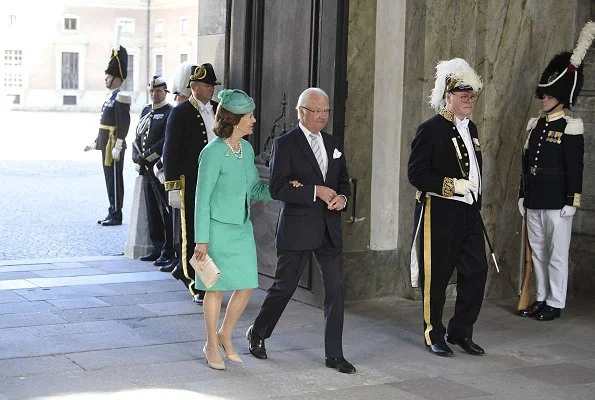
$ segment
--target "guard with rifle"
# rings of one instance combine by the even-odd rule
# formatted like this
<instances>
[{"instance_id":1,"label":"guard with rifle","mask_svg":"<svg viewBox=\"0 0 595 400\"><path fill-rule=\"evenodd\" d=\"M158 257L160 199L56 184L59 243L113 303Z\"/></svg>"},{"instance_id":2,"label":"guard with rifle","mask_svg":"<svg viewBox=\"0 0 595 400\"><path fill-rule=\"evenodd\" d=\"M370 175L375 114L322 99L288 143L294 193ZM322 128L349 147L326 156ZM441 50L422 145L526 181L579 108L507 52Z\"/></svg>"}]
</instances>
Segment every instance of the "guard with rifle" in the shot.
<instances>
[{"instance_id":1,"label":"guard with rifle","mask_svg":"<svg viewBox=\"0 0 595 400\"><path fill-rule=\"evenodd\" d=\"M85 147L85 151L100 149L102 153L102 162L109 203L108 215L103 219L96 222L103 226L122 225L122 209L124 193L123 172L123 164L126 145L125 139L127 135L130 123L130 110L131 98L129 94L121 91L121 87L127 76L128 55L126 49L122 46L118 45L112 50L105 74L105 87L110 90L102 108L98 136L91 144Z\"/></svg>"},{"instance_id":2,"label":"guard with rifle","mask_svg":"<svg viewBox=\"0 0 595 400\"><path fill-rule=\"evenodd\" d=\"M526 301L529 295L529 283L531 267L535 273L536 289L536 301L528 307L524 304L519 304L519 315L542 321L548 321L561 317L561 311L566 305L569 253L573 217L581 202L584 148L583 123L580 118L573 118L567 114L575 103L583 84L583 72L582 61L595 36L595 22L589 22L581 32L578 43L573 53L563 52L555 55L542 74L535 91L536 96L540 99L541 115L537 118L531 118L527 126L528 135L523 148L522 174L518 205L520 213L525 217L531 263L526 263L520 301Z\"/></svg>"},{"instance_id":3,"label":"guard with rifle","mask_svg":"<svg viewBox=\"0 0 595 400\"><path fill-rule=\"evenodd\" d=\"M480 212L483 188L481 147L476 125L468 118L472 113L483 85L480 78L464 59L457 58L446 61L442 61L437 64L435 86L431 94L430 104L438 113L419 126L413 141L408 166L409 181L417 190L414 220L414 244L412 251L412 284L422 288L424 341L427 349L434 355L450 358L454 354L446 342L459 346L470 355L482 355L485 351L472 340L473 326L477 319L482 305L488 268L484 238L484 228ZM457 295L454 315L445 329L442 320L447 286L455 268L457 272Z\"/></svg>"},{"instance_id":4,"label":"guard with rifle","mask_svg":"<svg viewBox=\"0 0 595 400\"><path fill-rule=\"evenodd\" d=\"M163 149L167 119L173 107L167 102L166 97L168 92L165 78L155 74L148 84L148 89L151 99L151 103L144 107L141 113L132 150L132 160L138 167L139 173L142 177L142 182L144 190L149 230L149 236L154 249L148 254L139 259L143 261L153 261L154 266L164 266L172 262L174 250L173 245L173 234L170 208L167 203L164 185L158 180L153 171L155 164L160 160Z\"/></svg>"}]
</instances>

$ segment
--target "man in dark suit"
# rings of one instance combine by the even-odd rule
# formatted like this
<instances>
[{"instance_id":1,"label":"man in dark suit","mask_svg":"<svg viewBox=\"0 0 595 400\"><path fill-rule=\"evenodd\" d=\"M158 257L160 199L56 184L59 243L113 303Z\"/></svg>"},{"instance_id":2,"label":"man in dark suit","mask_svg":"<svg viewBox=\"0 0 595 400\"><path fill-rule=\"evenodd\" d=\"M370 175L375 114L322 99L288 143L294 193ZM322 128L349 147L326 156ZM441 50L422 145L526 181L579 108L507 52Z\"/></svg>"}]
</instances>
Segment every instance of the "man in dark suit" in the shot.
<instances>
[{"instance_id":1,"label":"man in dark suit","mask_svg":"<svg viewBox=\"0 0 595 400\"><path fill-rule=\"evenodd\" d=\"M173 234L169 208L165 202L165 192L162 184L158 180L153 171L154 165L160 160L163 149L167 118L173 107L166 101L167 89L167 83L161 75L156 75L149 81L148 89L152 101L142 110L132 150L132 160L138 167L144 189L149 232L149 236L153 246L151 253L141 257L141 261L153 261L155 266L163 266L169 264L173 256Z\"/></svg>"},{"instance_id":2,"label":"man in dark suit","mask_svg":"<svg viewBox=\"0 0 595 400\"><path fill-rule=\"evenodd\" d=\"M254 323L247 331L250 352L257 358L267 359L264 340L270 337L287 304L295 291L305 266L313 252L319 262L324 285L325 345L326 366L344 373L354 373L356 368L343 358L342 339L344 310L341 219L339 212L345 208L350 190L345 158L337 138L322 132L328 121L330 112L328 95L319 88L308 88L299 96L297 107L299 125L291 131L275 140L272 153L270 172L270 189L272 198L283 201L277 228L276 243L278 258L274 284L270 288ZM303 186L295 187L286 183L293 180L299 181Z\"/></svg>"},{"instance_id":3,"label":"man in dark suit","mask_svg":"<svg viewBox=\"0 0 595 400\"><path fill-rule=\"evenodd\" d=\"M213 131L214 118L218 103L211 99L214 93L214 86L220 84L216 77L212 64L203 64L198 66L193 66L188 86L191 90L192 94L189 99L175 107L171 112L167 122L163 155L163 159L165 178L165 189L168 193L169 206L180 209L181 217L181 262L172 270L172 275L177 279L181 280L191 293L196 303L202 305L204 293L194 288L195 272L189 262L194 252L194 207L198 168L198 156L208 142L216 137Z\"/></svg>"},{"instance_id":4,"label":"man in dark suit","mask_svg":"<svg viewBox=\"0 0 595 400\"><path fill-rule=\"evenodd\" d=\"M414 240L413 252L419 251L421 265L417 266L422 288L424 341L428 350L436 356L450 357L454 354L445 341L459 346L470 355L482 355L485 351L472 340L473 328L481 308L487 275L487 263L481 217L479 211L483 186L481 175L482 162L480 141L475 124L469 120L483 85L479 77L466 61L457 58L438 63L436 70L436 82L429 102L438 113L420 125L411 146L411 152L408 164L408 175L410 183L418 189L415 216L416 235L420 240ZM454 314L446 330L442 321L447 286L455 268L457 272L457 295ZM412 265L412 277L417 274Z\"/></svg>"}]
</instances>

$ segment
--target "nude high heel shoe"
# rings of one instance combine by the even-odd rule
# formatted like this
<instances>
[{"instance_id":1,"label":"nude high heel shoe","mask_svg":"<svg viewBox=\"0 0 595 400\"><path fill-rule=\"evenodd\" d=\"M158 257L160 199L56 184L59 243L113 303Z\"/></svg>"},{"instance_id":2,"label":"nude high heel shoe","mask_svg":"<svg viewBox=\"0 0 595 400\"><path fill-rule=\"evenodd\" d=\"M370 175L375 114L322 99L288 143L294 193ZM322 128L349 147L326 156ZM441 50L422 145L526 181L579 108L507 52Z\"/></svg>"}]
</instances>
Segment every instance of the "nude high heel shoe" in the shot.
<instances>
[{"instance_id":1,"label":"nude high heel shoe","mask_svg":"<svg viewBox=\"0 0 595 400\"><path fill-rule=\"evenodd\" d=\"M208 367L209 367L216 370L225 370L226 368L224 362L218 363L213 363L209 361L207 354L206 345L203 348L203 353L205 357Z\"/></svg>"},{"instance_id":2,"label":"nude high heel shoe","mask_svg":"<svg viewBox=\"0 0 595 400\"><path fill-rule=\"evenodd\" d=\"M228 353L222 343L220 334L217 332L218 343L221 348L224 352L227 359L234 362L242 363L243 361L239 355L238 353Z\"/></svg>"}]
</instances>

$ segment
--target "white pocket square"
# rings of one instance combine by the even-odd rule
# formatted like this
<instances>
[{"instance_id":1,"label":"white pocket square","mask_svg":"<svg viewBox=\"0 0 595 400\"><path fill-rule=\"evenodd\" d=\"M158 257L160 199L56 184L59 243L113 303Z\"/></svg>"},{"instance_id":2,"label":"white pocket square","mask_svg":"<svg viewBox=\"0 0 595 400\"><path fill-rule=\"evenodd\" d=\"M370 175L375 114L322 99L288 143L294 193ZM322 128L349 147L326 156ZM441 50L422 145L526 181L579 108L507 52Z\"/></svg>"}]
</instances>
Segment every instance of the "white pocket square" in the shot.
<instances>
[{"instance_id":1,"label":"white pocket square","mask_svg":"<svg viewBox=\"0 0 595 400\"><path fill-rule=\"evenodd\" d=\"M342 153L335 148L333 154L333 159L336 159L341 157L342 155Z\"/></svg>"}]
</instances>

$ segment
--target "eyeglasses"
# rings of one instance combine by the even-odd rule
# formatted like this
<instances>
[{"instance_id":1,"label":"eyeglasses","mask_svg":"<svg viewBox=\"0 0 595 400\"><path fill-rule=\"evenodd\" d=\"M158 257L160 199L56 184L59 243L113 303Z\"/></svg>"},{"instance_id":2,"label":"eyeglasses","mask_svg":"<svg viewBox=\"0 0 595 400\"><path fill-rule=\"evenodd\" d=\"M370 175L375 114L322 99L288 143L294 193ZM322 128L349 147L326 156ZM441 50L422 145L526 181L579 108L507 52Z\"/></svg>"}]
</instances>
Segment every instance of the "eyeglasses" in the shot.
<instances>
[{"instance_id":1,"label":"eyeglasses","mask_svg":"<svg viewBox=\"0 0 595 400\"><path fill-rule=\"evenodd\" d=\"M463 103L470 103L468 102L475 103L477 100L478 102L479 94L470 94L472 95L465 94L458 96L454 93L449 93L459 98Z\"/></svg>"},{"instance_id":2,"label":"eyeglasses","mask_svg":"<svg viewBox=\"0 0 595 400\"><path fill-rule=\"evenodd\" d=\"M304 106L300 106L300 108L302 108L318 116L319 115L323 114L324 115L331 115L329 114L333 111L332 110L331 108L325 109L318 109L314 110Z\"/></svg>"}]
</instances>

